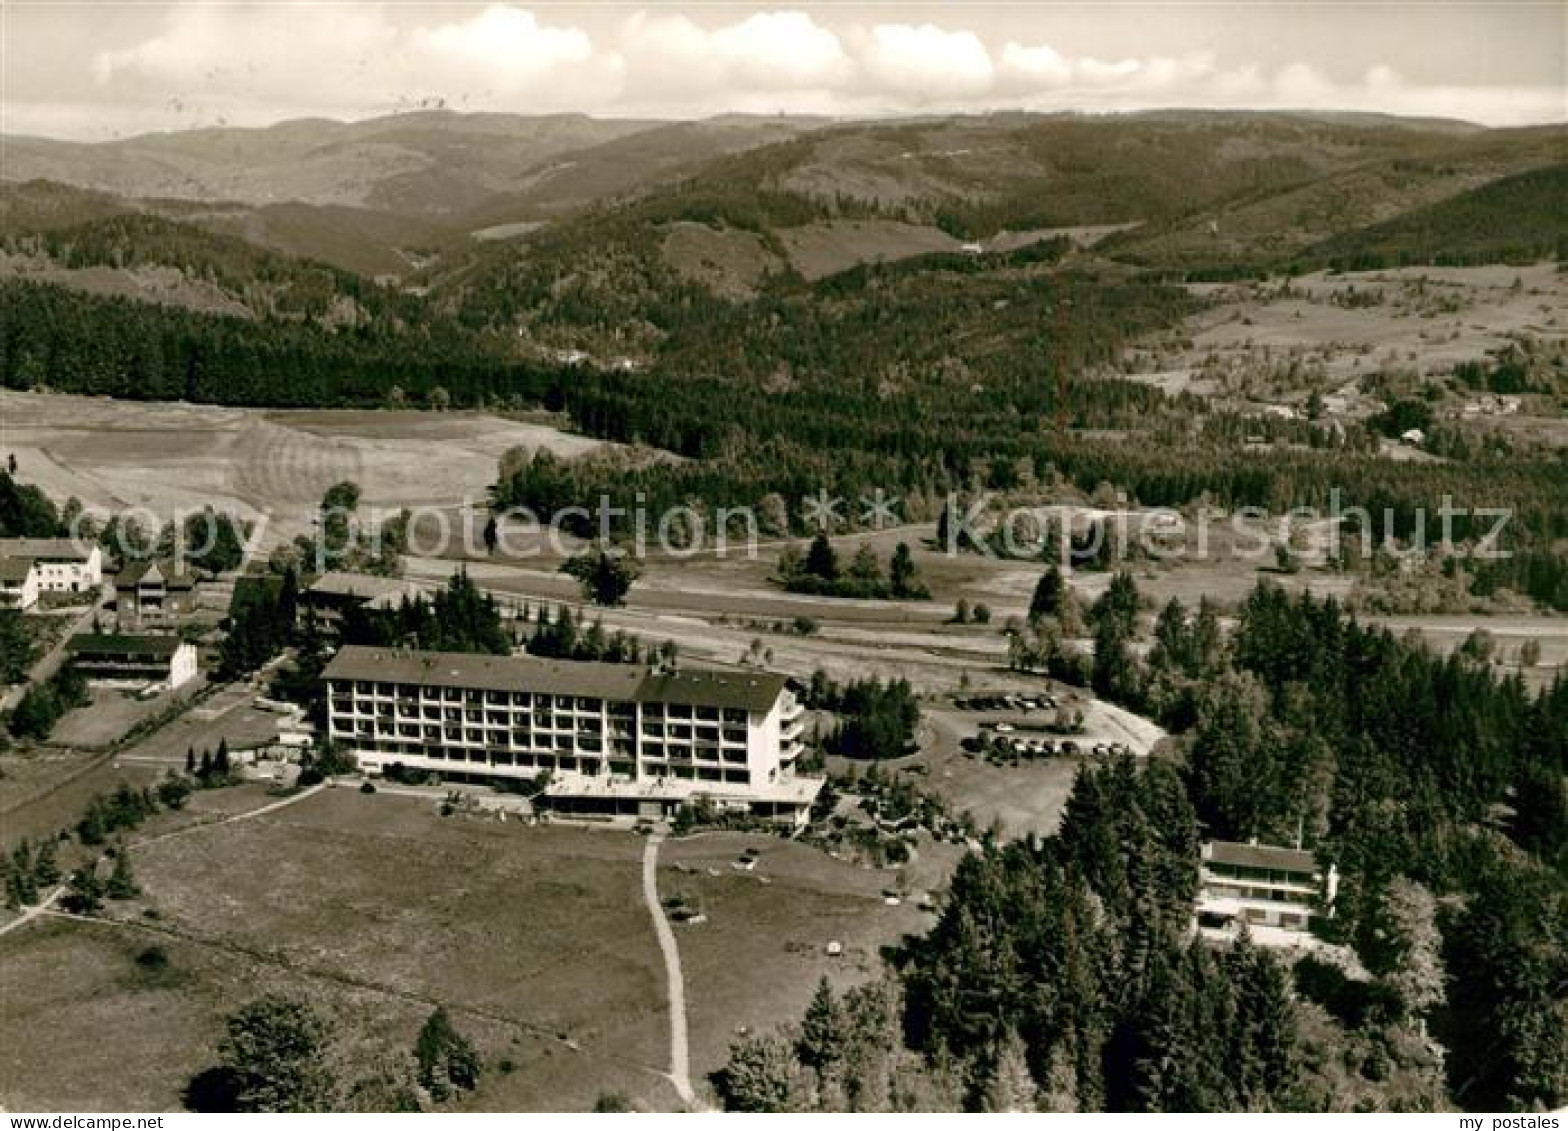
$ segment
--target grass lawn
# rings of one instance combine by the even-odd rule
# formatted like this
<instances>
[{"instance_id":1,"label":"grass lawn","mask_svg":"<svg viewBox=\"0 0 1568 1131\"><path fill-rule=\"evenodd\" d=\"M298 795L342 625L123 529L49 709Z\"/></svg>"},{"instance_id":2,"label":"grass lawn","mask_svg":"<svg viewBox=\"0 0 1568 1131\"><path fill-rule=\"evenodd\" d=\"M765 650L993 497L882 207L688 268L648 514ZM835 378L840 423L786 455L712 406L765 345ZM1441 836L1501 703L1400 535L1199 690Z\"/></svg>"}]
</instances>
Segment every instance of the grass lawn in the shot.
<instances>
[{"instance_id":1,"label":"grass lawn","mask_svg":"<svg viewBox=\"0 0 1568 1131\"><path fill-rule=\"evenodd\" d=\"M11 753L0 757L0 842L9 845L24 837L37 837L76 824L93 794L111 792L123 780L139 788L154 781L163 772L150 766L119 763L104 755L42 747L25 753Z\"/></svg>"},{"instance_id":2,"label":"grass lawn","mask_svg":"<svg viewBox=\"0 0 1568 1131\"><path fill-rule=\"evenodd\" d=\"M721 833L666 843L661 849L659 882L661 899L679 894L695 902L708 921L698 925L674 925L681 952L687 999L693 1081L701 1089L708 1074L724 1064L730 1043L742 1030L765 1031L800 1018L820 978L825 975L840 989L875 977L880 969L880 947L928 928L932 918L907 900L896 908L884 905L881 890L898 886L897 872L872 870L836 860L815 849L769 836ZM749 845L761 851L755 870L745 874L730 867ZM825 946L835 940L843 944L843 955L829 958Z\"/></svg>"},{"instance_id":3,"label":"grass lawn","mask_svg":"<svg viewBox=\"0 0 1568 1131\"><path fill-rule=\"evenodd\" d=\"M185 1079L208 1064L223 1015L264 991L279 989L317 1003L335 1023L341 1080L410 1049L418 1027L436 1003L445 1004L479 1047L489 1070L469 1106L493 1110L584 1110L603 1091L622 1091L643 1106L669 1108L678 1102L661 1075L667 1061L664 971L639 889L641 841L623 834L438 817L428 805L411 799L330 790L277 813L148 845L133 856L144 904L110 906L124 926L39 921L0 939L0 1048L6 1049L0 1093L8 1107L95 1110L175 1108ZM121 984L138 973L129 955L151 940L167 946L180 983L152 998ZM116 1058L104 1045L168 1042L156 1055ZM146 1024L118 1020L145 1010Z\"/></svg>"},{"instance_id":4,"label":"grass lawn","mask_svg":"<svg viewBox=\"0 0 1568 1131\"><path fill-rule=\"evenodd\" d=\"M584 1110L602 1093L620 1092L645 1109L676 1110L678 1101L663 1075L668 1059L664 972L640 890L641 838L611 830L523 826L480 817L440 817L426 800L332 789L252 820L192 831L132 848L142 900L108 905L113 924L46 917L0 939L0 1103L13 1110L178 1110L184 1082L211 1063L224 1015L262 993L283 992L315 1003L334 1025L334 1071L350 1082L407 1053L424 1018L441 1002L479 1047L487 1068L479 1090L459 1104L477 1110ZM709 921L676 928L685 973L694 1081L702 1088L737 1033L797 1020L823 974L842 987L877 975L880 949L930 925L912 900L887 907L881 892L900 886L897 872L868 870L770 835L711 834L666 844L660 852L660 895L681 894L699 905ZM259 785L197 793L184 812L159 814L132 838L141 840L274 801ZM943 884L952 860L919 860L922 887ZM149 973L135 957L155 943L169 953L168 970ZM756 871L744 874L729 867L749 845L761 850ZM833 939L844 946L840 957L825 954Z\"/></svg>"}]
</instances>

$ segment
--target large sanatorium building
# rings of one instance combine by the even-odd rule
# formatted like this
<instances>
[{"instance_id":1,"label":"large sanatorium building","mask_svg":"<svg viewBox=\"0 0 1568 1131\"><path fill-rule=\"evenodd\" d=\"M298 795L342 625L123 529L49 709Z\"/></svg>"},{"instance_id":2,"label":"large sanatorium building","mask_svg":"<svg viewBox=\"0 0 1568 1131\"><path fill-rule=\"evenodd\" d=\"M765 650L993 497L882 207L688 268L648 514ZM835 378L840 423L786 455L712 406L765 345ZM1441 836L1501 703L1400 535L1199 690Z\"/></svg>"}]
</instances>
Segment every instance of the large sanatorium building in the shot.
<instances>
[{"instance_id":1,"label":"large sanatorium building","mask_svg":"<svg viewBox=\"0 0 1568 1131\"><path fill-rule=\"evenodd\" d=\"M641 666L345 646L327 667L329 738L356 755L362 768L377 774L392 765L437 772L446 780L490 782L531 778L548 770L547 802L554 811L663 817L698 799L765 818L803 824L822 780L796 774L794 765L803 748L804 711L780 674L689 669L653 674Z\"/></svg>"}]
</instances>

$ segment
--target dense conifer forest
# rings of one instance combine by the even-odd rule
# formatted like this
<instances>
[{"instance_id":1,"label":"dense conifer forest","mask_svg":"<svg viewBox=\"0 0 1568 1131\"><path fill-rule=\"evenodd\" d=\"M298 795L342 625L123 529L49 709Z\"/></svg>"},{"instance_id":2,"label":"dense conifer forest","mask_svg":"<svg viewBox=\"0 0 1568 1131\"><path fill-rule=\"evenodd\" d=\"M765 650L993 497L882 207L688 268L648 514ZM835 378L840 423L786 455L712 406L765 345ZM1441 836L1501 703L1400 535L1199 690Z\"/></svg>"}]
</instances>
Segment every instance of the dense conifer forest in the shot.
<instances>
[{"instance_id":1,"label":"dense conifer forest","mask_svg":"<svg viewBox=\"0 0 1568 1131\"><path fill-rule=\"evenodd\" d=\"M934 929L895 955L887 982L837 998L825 986L797 1026L738 1040L714 1083L729 1108L744 1110L919 1110L928 1104L982 1110L1315 1110L1365 1108L1552 1109L1568 1099L1568 1004L1561 993L1568 972L1568 683L1560 678L1538 694L1461 657L1444 658L1346 617L1334 604L1263 585L1250 596L1230 637L1191 637L1194 623L1178 609L1162 617L1159 646L1131 682L1134 694L1179 683L1197 701L1196 716L1178 728L1180 759L1081 767L1056 837L986 845L960 863ZM1361 983L1312 958L1287 966L1246 939L1221 952L1188 938L1202 837L1290 839L1296 836L1345 877L1328 935L1351 945L1372 976ZM1427 1044L1428 1032L1448 1049L1446 1061Z\"/></svg>"}]
</instances>

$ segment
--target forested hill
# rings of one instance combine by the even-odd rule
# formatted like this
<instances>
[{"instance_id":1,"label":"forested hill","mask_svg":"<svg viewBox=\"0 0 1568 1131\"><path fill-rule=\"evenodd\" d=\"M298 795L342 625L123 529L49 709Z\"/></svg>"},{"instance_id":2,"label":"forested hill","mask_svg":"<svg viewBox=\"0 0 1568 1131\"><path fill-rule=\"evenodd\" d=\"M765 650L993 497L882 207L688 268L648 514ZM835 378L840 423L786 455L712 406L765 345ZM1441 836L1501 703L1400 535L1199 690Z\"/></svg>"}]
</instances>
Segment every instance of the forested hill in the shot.
<instances>
[{"instance_id":1,"label":"forested hill","mask_svg":"<svg viewBox=\"0 0 1568 1131\"><path fill-rule=\"evenodd\" d=\"M235 236L160 215L137 211L107 211L93 196L59 200L57 209L43 209L35 185L28 199L17 199L20 194L0 192L0 203L12 205L0 213L0 251L8 256L6 275L38 278L74 289L155 298L165 305L252 316L314 321L331 326L347 326L417 316L417 305L399 291L377 284L349 270L269 250ZM168 278L170 286L150 294L144 283L157 278ZM68 221L72 214L97 214L76 224Z\"/></svg>"},{"instance_id":2,"label":"forested hill","mask_svg":"<svg viewBox=\"0 0 1568 1131\"><path fill-rule=\"evenodd\" d=\"M1133 666L1153 697L1190 697L1196 715L1180 728L1182 757L1081 765L1056 836L1001 844L989 839L958 866L931 931L900 948L884 981L839 996L825 983L800 1019L737 1038L715 1084L727 1110L823 1110L853 1104L866 1110L1117 1111L1553 1110L1568 1101L1568 808L1568 682L1535 694L1464 656L1436 657L1416 642L1358 624L1334 603L1261 585L1242 604L1230 640L1191 632L1178 600L1165 607L1147 668ZM1210 836L1284 843L1298 837L1342 875L1333 915L1321 929L1354 950L1367 969L1359 979L1310 953L1287 962L1242 938L1220 950L1192 937L1200 841Z\"/></svg>"},{"instance_id":3,"label":"forested hill","mask_svg":"<svg viewBox=\"0 0 1568 1131\"><path fill-rule=\"evenodd\" d=\"M1118 376L1114 364L1130 341L1176 335L1198 301L1172 277L1215 269L1245 272L1333 237L1372 242L1465 226L1508 234L1512 210L1535 232L1549 226L1546 202L1560 182L1562 129L1492 131L1273 115L1167 114L1104 119L1018 115L846 125L788 124L786 139L726 152L675 182L560 217L521 236L450 245L416 273L418 284L387 285L200 226L190 204L157 206L33 184L0 192L6 247L0 382L9 387L265 405L549 405L590 434L665 447L692 461L662 470L574 468L564 487L556 476L500 484L503 494L546 506L564 490L645 488L653 500L697 495L716 505L878 483L929 498L952 487L1005 489L1023 478L1116 484L1142 502L1180 505L1202 496L1274 509L1322 502L1330 482L1349 482L1372 511L1392 508L1399 534L1442 493L1516 506L1516 537L1537 544L1549 569L1493 581L1559 603L1553 541L1565 537L1559 461L1485 453L1465 463L1392 467L1362 424L1279 423L1291 442L1262 454L1243 450L1248 427L1203 428L1209 405ZM1429 209L1399 228L1412 200ZM629 146L637 133L594 143ZM755 139L748 121L724 126Z\"/></svg>"},{"instance_id":4,"label":"forested hill","mask_svg":"<svg viewBox=\"0 0 1568 1131\"><path fill-rule=\"evenodd\" d=\"M1300 258L1309 265L1324 264L1343 270L1363 270L1410 264L1460 265L1491 262L1530 263L1545 258L1568 259L1568 164L1558 164L1495 180L1481 187L1375 225L1337 235L1312 248Z\"/></svg>"},{"instance_id":5,"label":"forested hill","mask_svg":"<svg viewBox=\"0 0 1568 1131\"><path fill-rule=\"evenodd\" d=\"M0 192L0 223L11 229L41 206L55 229L127 211L149 213L350 270L484 292L505 281L510 260L528 257L540 236L590 252L607 232L590 214L625 210L653 255L712 289L745 290L763 273L795 270L812 277L861 262L957 248L960 241L985 240L989 249L1011 249L1043 229L1130 225L1103 246L1118 258L1171 270L1277 264L1346 231L1387 222L1506 177L1561 162L1568 133L1561 127L1491 130L1369 116L1166 112L1105 117L1015 114L870 122L728 116L697 122L598 122L588 118L421 113L356 123L290 122L264 130L203 130L87 146L7 138L7 183ZM857 232L832 226L857 219L872 225Z\"/></svg>"}]
</instances>

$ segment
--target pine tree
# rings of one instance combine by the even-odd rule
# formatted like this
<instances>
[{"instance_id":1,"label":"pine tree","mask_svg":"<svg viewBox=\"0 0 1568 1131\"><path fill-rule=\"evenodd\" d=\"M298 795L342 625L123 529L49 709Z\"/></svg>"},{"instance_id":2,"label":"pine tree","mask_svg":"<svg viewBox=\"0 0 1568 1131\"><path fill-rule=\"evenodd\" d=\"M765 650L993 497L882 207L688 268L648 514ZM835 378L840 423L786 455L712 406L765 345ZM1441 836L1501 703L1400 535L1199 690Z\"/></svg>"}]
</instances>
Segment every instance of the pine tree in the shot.
<instances>
[{"instance_id":1,"label":"pine tree","mask_svg":"<svg viewBox=\"0 0 1568 1131\"><path fill-rule=\"evenodd\" d=\"M825 534L819 533L811 542L805 560L804 569L806 573L825 581L833 581L839 577L839 568L835 551Z\"/></svg>"},{"instance_id":2,"label":"pine tree","mask_svg":"<svg viewBox=\"0 0 1568 1131\"><path fill-rule=\"evenodd\" d=\"M882 578L881 566L872 547L868 544L862 544L855 553L849 568L849 576L855 580L869 583L878 581Z\"/></svg>"},{"instance_id":3,"label":"pine tree","mask_svg":"<svg viewBox=\"0 0 1568 1131\"><path fill-rule=\"evenodd\" d=\"M1052 1047L1048 1057L1045 1080L1039 1091L1039 1110L1052 1113L1072 1113L1079 1110L1077 1080L1073 1051L1076 1045L1076 1032L1070 1025Z\"/></svg>"},{"instance_id":4,"label":"pine tree","mask_svg":"<svg viewBox=\"0 0 1568 1131\"><path fill-rule=\"evenodd\" d=\"M19 874L7 864L5 870L4 882L5 886L5 905L8 910L15 911L20 910L27 902L23 883Z\"/></svg>"},{"instance_id":5,"label":"pine tree","mask_svg":"<svg viewBox=\"0 0 1568 1131\"><path fill-rule=\"evenodd\" d=\"M1141 598L1132 574L1126 571L1120 571L1114 575L1108 588L1095 604L1093 610L1096 623L1103 624L1109 622L1118 628L1122 636L1128 639L1135 639L1137 635L1137 618L1141 602Z\"/></svg>"},{"instance_id":6,"label":"pine tree","mask_svg":"<svg viewBox=\"0 0 1568 1131\"><path fill-rule=\"evenodd\" d=\"M117 845L114 855L114 865L110 877L104 890L109 898L117 900L126 900L136 898L141 892L135 881L132 870L128 851L123 841Z\"/></svg>"},{"instance_id":7,"label":"pine tree","mask_svg":"<svg viewBox=\"0 0 1568 1131\"><path fill-rule=\"evenodd\" d=\"M900 542L896 547L889 563L889 580L892 593L896 597L913 596L922 589L908 543Z\"/></svg>"},{"instance_id":8,"label":"pine tree","mask_svg":"<svg viewBox=\"0 0 1568 1131\"><path fill-rule=\"evenodd\" d=\"M31 841L24 837L11 852L11 866L17 873L31 876L34 872L34 859Z\"/></svg>"},{"instance_id":9,"label":"pine tree","mask_svg":"<svg viewBox=\"0 0 1568 1131\"><path fill-rule=\"evenodd\" d=\"M802 1022L801 1033L796 1046L797 1057L802 1064L823 1073L843 1056L846 1036L844 1016L827 979L822 977Z\"/></svg>"},{"instance_id":10,"label":"pine tree","mask_svg":"<svg viewBox=\"0 0 1568 1131\"><path fill-rule=\"evenodd\" d=\"M33 881L38 889L51 888L60 882L61 874L57 858L57 842L52 838L46 838L40 844L34 860L33 869Z\"/></svg>"},{"instance_id":11,"label":"pine tree","mask_svg":"<svg viewBox=\"0 0 1568 1131\"><path fill-rule=\"evenodd\" d=\"M83 915L93 915L101 911L104 892L103 883L98 879L95 866L90 864L74 871L69 882L68 890L62 902L65 909L73 913Z\"/></svg>"},{"instance_id":12,"label":"pine tree","mask_svg":"<svg viewBox=\"0 0 1568 1131\"><path fill-rule=\"evenodd\" d=\"M1233 1075L1249 1108L1256 1110L1278 1107L1299 1074L1300 1064L1297 1053L1297 1019L1287 973L1273 956L1253 945L1244 933L1227 957L1236 991L1236 1023L1233 1033L1235 1051L1231 1059Z\"/></svg>"},{"instance_id":13,"label":"pine tree","mask_svg":"<svg viewBox=\"0 0 1568 1131\"><path fill-rule=\"evenodd\" d=\"M324 1112L331 1109L335 1081L324 1065L328 1048L329 1027L308 1005L270 996L248 1004L226 1019L226 1035L219 1047L219 1060L234 1082L233 1110L239 1112Z\"/></svg>"},{"instance_id":14,"label":"pine tree","mask_svg":"<svg viewBox=\"0 0 1568 1131\"><path fill-rule=\"evenodd\" d=\"M36 904L39 898L39 890L36 878L36 865L29 842L24 839L13 851L10 864L10 872L8 878L8 899L13 897L18 906L28 906Z\"/></svg>"},{"instance_id":15,"label":"pine tree","mask_svg":"<svg viewBox=\"0 0 1568 1131\"><path fill-rule=\"evenodd\" d=\"M1028 612L1029 622L1037 624L1045 618L1059 616L1067 596L1065 583L1061 573L1057 566L1053 565L1047 569L1038 582L1032 595Z\"/></svg>"},{"instance_id":16,"label":"pine tree","mask_svg":"<svg viewBox=\"0 0 1568 1131\"><path fill-rule=\"evenodd\" d=\"M171 810L179 810L184 807L192 791L189 779L178 774L171 768L157 787L159 801Z\"/></svg>"},{"instance_id":17,"label":"pine tree","mask_svg":"<svg viewBox=\"0 0 1568 1131\"><path fill-rule=\"evenodd\" d=\"M437 1101L445 1101L455 1090L470 1090L476 1086L480 1070L478 1054L471 1043L457 1031L444 1007L438 1007L429 1017L417 1037L414 1052L419 1083Z\"/></svg>"},{"instance_id":18,"label":"pine tree","mask_svg":"<svg viewBox=\"0 0 1568 1131\"><path fill-rule=\"evenodd\" d=\"M792 1059L788 1046L773 1037L746 1037L731 1045L728 1061L714 1076L715 1087L726 1111L749 1112L779 1112L787 1110L791 1091Z\"/></svg>"},{"instance_id":19,"label":"pine tree","mask_svg":"<svg viewBox=\"0 0 1568 1131\"><path fill-rule=\"evenodd\" d=\"M1037 1109L1038 1092L1029 1070L1024 1044L1015 1029L1009 1029L998 1046L994 1067L981 1097L981 1111L995 1113L1013 1113L1030 1112Z\"/></svg>"},{"instance_id":20,"label":"pine tree","mask_svg":"<svg viewBox=\"0 0 1568 1131\"><path fill-rule=\"evenodd\" d=\"M1385 902L1388 919L1400 953L1398 962L1387 979L1410 1015L1423 1015L1443 1002L1446 996L1446 975L1442 955L1442 935L1438 928L1436 901L1426 887L1400 875L1389 884Z\"/></svg>"}]
</instances>

